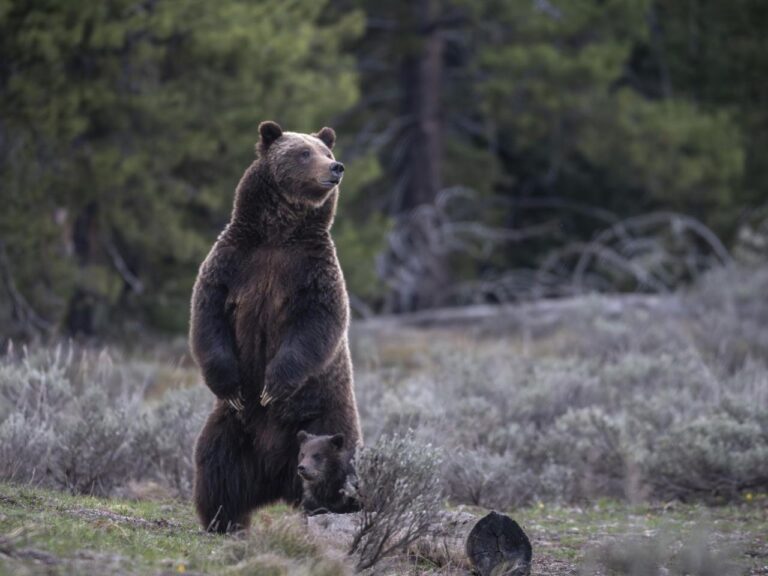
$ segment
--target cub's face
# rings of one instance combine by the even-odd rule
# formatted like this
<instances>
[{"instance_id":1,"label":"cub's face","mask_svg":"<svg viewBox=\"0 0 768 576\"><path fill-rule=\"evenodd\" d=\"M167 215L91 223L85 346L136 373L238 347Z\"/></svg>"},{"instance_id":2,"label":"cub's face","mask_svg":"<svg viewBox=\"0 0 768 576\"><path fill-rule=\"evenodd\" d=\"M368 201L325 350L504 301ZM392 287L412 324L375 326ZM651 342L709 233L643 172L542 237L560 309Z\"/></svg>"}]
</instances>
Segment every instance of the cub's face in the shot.
<instances>
[{"instance_id":1,"label":"cub's face","mask_svg":"<svg viewBox=\"0 0 768 576\"><path fill-rule=\"evenodd\" d=\"M300 445L297 471L302 480L309 482L316 482L328 478L332 466L340 461L345 439L343 434L317 436L301 431L297 435Z\"/></svg>"},{"instance_id":2,"label":"cub's face","mask_svg":"<svg viewBox=\"0 0 768 576\"><path fill-rule=\"evenodd\" d=\"M260 152L282 194L291 202L306 204L316 207L321 206L340 182L343 176L344 166L334 158L332 151L335 140L335 132L329 128L324 128L314 134L306 134L291 132L284 132L275 122L265 122L260 125Z\"/></svg>"}]
</instances>

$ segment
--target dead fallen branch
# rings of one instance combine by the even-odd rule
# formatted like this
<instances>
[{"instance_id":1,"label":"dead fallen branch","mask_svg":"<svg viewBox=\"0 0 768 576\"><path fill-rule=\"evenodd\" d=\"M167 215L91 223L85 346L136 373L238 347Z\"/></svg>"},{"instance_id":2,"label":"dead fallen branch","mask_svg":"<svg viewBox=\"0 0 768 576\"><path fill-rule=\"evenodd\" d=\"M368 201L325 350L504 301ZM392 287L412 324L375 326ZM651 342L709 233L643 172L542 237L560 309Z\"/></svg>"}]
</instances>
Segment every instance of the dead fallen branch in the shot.
<instances>
[{"instance_id":1,"label":"dead fallen branch","mask_svg":"<svg viewBox=\"0 0 768 576\"><path fill-rule=\"evenodd\" d=\"M388 238L387 250L379 260L379 275L387 281L391 290L386 312L404 312L441 306L486 303L505 303L599 292L603 293L634 292L665 294L698 277L708 270L732 262L731 254L713 231L692 216L671 212L654 212L620 220L610 213L587 207L552 201L541 205L523 206L493 198L483 198L466 188L451 188L441 192L433 204L419 206L410 213L400 216ZM566 235L562 226L563 211L574 212L607 223L607 227L587 241ZM499 203L511 214L523 208L551 209L552 214L544 213L542 222L518 227L499 222ZM513 250L524 252L532 244L535 253L528 255L540 262L526 268L503 267L515 261L499 254ZM468 270L483 270L470 280L464 280L449 262L458 261L465 277ZM549 253L542 252L544 244L555 247Z\"/></svg>"},{"instance_id":2,"label":"dead fallen branch","mask_svg":"<svg viewBox=\"0 0 768 576\"><path fill-rule=\"evenodd\" d=\"M0 239L0 280L7 295L10 301L13 319L20 327L23 332L29 336L49 333L54 328L51 324L38 315L17 287L8 256L5 247L5 243Z\"/></svg>"}]
</instances>

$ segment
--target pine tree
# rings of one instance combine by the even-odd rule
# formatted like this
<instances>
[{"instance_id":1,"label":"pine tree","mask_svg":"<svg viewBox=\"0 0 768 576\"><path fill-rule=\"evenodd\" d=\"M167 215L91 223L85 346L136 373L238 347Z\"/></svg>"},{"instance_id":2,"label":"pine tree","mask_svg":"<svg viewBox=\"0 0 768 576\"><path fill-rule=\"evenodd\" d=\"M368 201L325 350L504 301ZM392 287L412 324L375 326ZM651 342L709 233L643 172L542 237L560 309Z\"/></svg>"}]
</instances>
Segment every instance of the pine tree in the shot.
<instances>
[{"instance_id":1,"label":"pine tree","mask_svg":"<svg viewBox=\"0 0 768 576\"><path fill-rule=\"evenodd\" d=\"M227 217L236 181L252 158L258 122L273 117L295 130L314 131L354 103L358 93L353 60L341 48L361 31L362 15L354 11L328 22L323 19L328 2L312 0L219 1L183 1L74 0L69 2L12 0L0 3L0 173L3 207L0 229L15 283L34 309L70 333L91 333L126 324L121 321L135 317L157 328L185 329L189 295L196 268Z\"/></svg>"}]
</instances>

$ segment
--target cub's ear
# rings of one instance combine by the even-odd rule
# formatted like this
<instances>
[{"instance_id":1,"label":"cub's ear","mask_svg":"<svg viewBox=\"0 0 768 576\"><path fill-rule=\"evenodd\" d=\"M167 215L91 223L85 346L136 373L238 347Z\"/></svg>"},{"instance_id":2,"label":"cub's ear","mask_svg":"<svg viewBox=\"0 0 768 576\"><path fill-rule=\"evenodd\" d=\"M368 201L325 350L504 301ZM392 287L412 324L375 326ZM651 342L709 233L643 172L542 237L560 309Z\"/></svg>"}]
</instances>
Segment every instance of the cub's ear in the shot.
<instances>
[{"instance_id":1,"label":"cub's ear","mask_svg":"<svg viewBox=\"0 0 768 576\"><path fill-rule=\"evenodd\" d=\"M262 153L266 152L273 143L282 136L283 131L279 124L273 121L264 121L259 126L259 131L260 137L258 147L259 151Z\"/></svg>"},{"instance_id":2,"label":"cub's ear","mask_svg":"<svg viewBox=\"0 0 768 576\"><path fill-rule=\"evenodd\" d=\"M298 440L300 444L302 444L308 439L309 435L306 431L302 430L297 433L297 440Z\"/></svg>"},{"instance_id":3,"label":"cub's ear","mask_svg":"<svg viewBox=\"0 0 768 576\"><path fill-rule=\"evenodd\" d=\"M340 450L344 447L344 443L345 439L344 434L340 433L333 435L330 440L333 446Z\"/></svg>"},{"instance_id":4,"label":"cub's ear","mask_svg":"<svg viewBox=\"0 0 768 576\"><path fill-rule=\"evenodd\" d=\"M336 135L335 131L331 128L327 127L323 127L320 131L315 134L314 135L322 141L328 148L332 150L335 144L336 139Z\"/></svg>"}]
</instances>

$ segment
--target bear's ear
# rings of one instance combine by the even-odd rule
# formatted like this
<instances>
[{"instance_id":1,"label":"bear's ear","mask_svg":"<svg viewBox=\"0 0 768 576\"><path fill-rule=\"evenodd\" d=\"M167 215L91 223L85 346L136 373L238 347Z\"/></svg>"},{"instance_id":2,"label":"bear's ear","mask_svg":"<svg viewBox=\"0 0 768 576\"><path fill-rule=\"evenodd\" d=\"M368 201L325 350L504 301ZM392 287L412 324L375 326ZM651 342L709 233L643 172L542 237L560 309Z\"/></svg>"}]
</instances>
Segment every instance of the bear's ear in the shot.
<instances>
[{"instance_id":1,"label":"bear's ear","mask_svg":"<svg viewBox=\"0 0 768 576\"><path fill-rule=\"evenodd\" d=\"M315 134L314 135L322 141L328 148L332 150L334 146L336 140L336 136L335 131L331 128L327 127L323 127L320 131Z\"/></svg>"},{"instance_id":2,"label":"bear's ear","mask_svg":"<svg viewBox=\"0 0 768 576\"><path fill-rule=\"evenodd\" d=\"M344 443L345 439L344 434L340 433L338 433L331 437L331 442L333 446L340 450L344 447Z\"/></svg>"},{"instance_id":3,"label":"bear's ear","mask_svg":"<svg viewBox=\"0 0 768 576\"><path fill-rule=\"evenodd\" d=\"M307 440L307 439L309 435L306 431L302 430L297 433L297 439L301 445L302 444Z\"/></svg>"},{"instance_id":4,"label":"bear's ear","mask_svg":"<svg viewBox=\"0 0 768 576\"><path fill-rule=\"evenodd\" d=\"M283 132L279 124L273 121L264 121L259 126L259 132L260 136L259 145L259 149L262 153L267 151L270 146L279 138L282 136Z\"/></svg>"}]
</instances>

